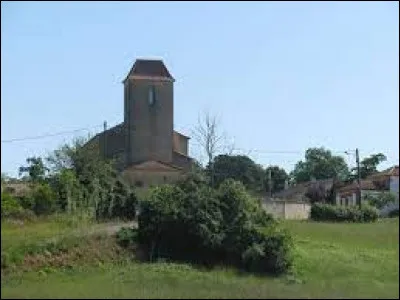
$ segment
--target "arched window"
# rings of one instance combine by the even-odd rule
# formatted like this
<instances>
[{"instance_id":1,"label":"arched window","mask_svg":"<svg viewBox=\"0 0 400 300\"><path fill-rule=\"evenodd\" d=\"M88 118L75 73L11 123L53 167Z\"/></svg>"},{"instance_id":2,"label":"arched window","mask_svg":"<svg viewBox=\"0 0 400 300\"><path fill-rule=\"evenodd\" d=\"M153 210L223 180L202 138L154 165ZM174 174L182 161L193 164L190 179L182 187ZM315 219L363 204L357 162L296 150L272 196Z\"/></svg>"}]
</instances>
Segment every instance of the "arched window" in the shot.
<instances>
[{"instance_id":1,"label":"arched window","mask_svg":"<svg viewBox=\"0 0 400 300\"><path fill-rule=\"evenodd\" d=\"M156 98L155 100L155 88L154 86L150 86L149 90L148 91L148 101L150 106L153 106L155 102Z\"/></svg>"}]
</instances>

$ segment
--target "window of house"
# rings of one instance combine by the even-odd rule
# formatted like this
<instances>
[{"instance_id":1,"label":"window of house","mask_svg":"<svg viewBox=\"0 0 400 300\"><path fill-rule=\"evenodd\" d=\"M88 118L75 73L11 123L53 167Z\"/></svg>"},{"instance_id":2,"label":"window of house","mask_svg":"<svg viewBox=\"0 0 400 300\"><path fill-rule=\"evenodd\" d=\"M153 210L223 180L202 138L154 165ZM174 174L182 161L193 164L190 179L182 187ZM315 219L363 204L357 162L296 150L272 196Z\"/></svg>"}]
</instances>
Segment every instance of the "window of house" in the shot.
<instances>
[{"instance_id":1,"label":"window of house","mask_svg":"<svg viewBox=\"0 0 400 300\"><path fill-rule=\"evenodd\" d=\"M164 183L167 183L167 177L165 176L163 176L163 179Z\"/></svg>"}]
</instances>

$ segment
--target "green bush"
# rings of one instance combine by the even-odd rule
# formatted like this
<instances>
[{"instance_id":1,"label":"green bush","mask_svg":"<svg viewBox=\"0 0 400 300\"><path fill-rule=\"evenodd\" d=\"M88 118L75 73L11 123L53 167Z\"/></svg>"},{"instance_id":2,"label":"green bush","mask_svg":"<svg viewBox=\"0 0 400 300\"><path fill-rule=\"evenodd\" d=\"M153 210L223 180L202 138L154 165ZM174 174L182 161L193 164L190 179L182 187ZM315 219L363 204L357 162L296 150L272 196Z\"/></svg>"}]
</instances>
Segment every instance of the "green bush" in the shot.
<instances>
[{"instance_id":1,"label":"green bush","mask_svg":"<svg viewBox=\"0 0 400 300\"><path fill-rule=\"evenodd\" d=\"M237 266L253 272L272 273L277 274L287 271L291 264L291 236L286 232L280 232L276 223L272 217L263 211L260 205L248 195L243 185L232 180L227 180L221 184L218 190L214 190L202 182L187 179L177 185L165 185L151 189L149 196L141 205L141 212L139 216L138 242L148 254L148 259L152 261L161 258L209 265L224 263ZM259 230L265 226L269 229L263 232Z\"/></svg>"},{"instance_id":2,"label":"green bush","mask_svg":"<svg viewBox=\"0 0 400 300\"><path fill-rule=\"evenodd\" d=\"M117 241L118 244L123 247L128 247L135 244L135 243L137 239L137 230L136 230L132 228L124 227L118 231L116 235Z\"/></svg>"},{"instance_id":3,"label":"green bush","mask_svg":"<svg viewBox=\"0 0 400 300\"><path fill-rule=\"evenodd\" d=\"M127 220L134 220L136 216L136 208L138 204L138 201L136 195L134 191L131 191L127 197L125 201L124 208L124 218Z\"/></svg>"},{"instance_id":4,"label":"green bush","mask_svg":"<svg viewBox=\"0 0 400 300\"><path fill-rule=\"evenodd\" d=\"M54 192L48 184L40 184L36 186L35 186L32 191L30 196L32 197L33 201L33 205L32 209L36 215L48 215L54 212L56 208L56 196Z\"/></svg>"},{"instance_id":5,"label":"green bush","mask_svg":"<svg viewBox=\"0 0 400 300\"><path fill-rule=\"evenodd\" d=\"M3 218L7 218L17 213L23 209L16 199L13 196L6 192L2 192L1 195L1 217Z\"/></svg>"},{"instance_id":6,"label":"green bush","mask_svg":"<svg viewBox=\"0 0 400 300\"><path fill-rule=\"evenodd\" d=\"M13 196L5 192L6 193L3 192L1 196L1 217L4 218L31 221L35 219L35 215L34 215L33 211L32 211L28 209L24 209L24 207L20 205L19 199L14 198Z\"/></svg>"},{"instance_id":7,"label":"green bush","mask_svg":"<svg viewBox=\"0 0 400 300\"><path fill-rule=\"evenodd\" d=\"M370 205L379 209L385 208L384 207L388 204L395 203L396 199L396 197L393 193L387 192L376 195L368 195L367 197L367 201L369 204Z\"/></svg>"},{"instance_id":8,"label":"green bush","mask_svg":"<svg viewBox=\"0 0 400 300\"><path fill-rule=\"evenodd\" d=\"M134 220L136 215L137 198L135 192L130 190L128 186L124 182L120 180L116 180L112 188L109 192L102 192L100 199L96 207L96 219L100 220L115 219L130 220Z\"/></svg>"},{"instance_id":9,"label":"green bush","mask_svg":"<svg viewBox=\"0 0 400 300\"><path fill-rule=\"evenodd\" d=\"M327 204L312 204L310 216L312 220L317 221L347 222L373 222L378 219L379 213L377 209L368 205L362 206L361 210L358 206L348 206L346 207L342 206L338 206Z\"/></svg>"},{"instance_id":10,"label":"green bush","mask_svg":"<svg viewBox=\"0 0 400 300\"><path fill-rule=\"evenodd\" d=\"M18 203L22 206L21 207L27 210L33 210L34 204L34 199L28 194L29 195L25 195L18 197L17 198Z\"/></svg>"},{"instance_id":11,"label":"green bush","mask_svg":"<svg viewBox=\"0 0 400 300\"><path fill-rule=\"evenodd\" d=\"M245 269L251 272L258 273L262 273L266 270L274 270L274 273L283 273L289 269L293 262L293 257L291 251L293 245L293 241L288 231L280 231L274 230L267 233L265 232L262 233L260 241L256 243L254 243L245 250L242 255L243 263Z\"/></svg>"},{"instance_id":12,"label":"green bush","mask_svg":"<svg viewBox=\"0 0 400 300\"><path fill-rule=\"evenodd\" d=\"M395 217L399 217L399 209L397 208L392 210L391 210L388 215L388 217L392 218Z\"/></svg>"}]
</instances>

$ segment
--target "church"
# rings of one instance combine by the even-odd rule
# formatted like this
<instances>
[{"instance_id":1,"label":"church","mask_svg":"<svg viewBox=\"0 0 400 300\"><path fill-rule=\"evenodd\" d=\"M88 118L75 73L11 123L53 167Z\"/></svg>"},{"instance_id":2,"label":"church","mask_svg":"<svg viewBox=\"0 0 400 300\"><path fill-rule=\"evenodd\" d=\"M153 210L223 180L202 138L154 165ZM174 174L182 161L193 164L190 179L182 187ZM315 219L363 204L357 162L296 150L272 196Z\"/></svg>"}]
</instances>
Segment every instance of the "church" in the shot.
<instances>
[{"instance_id":1,"label":"church","mask_svg":"<svg viewBox=\"0 0 400 300\"><path fill-rule=\"evenodd\" d=\"M189 137L173 130L174 104L174 79L162 60L137 59L123 82L124 90L124 121L117 125L95 136L91 141L98 143L102 155L108 159L113 159L121 173L128 183L137 187L147 187L160 184L174 182L191 169L193 159L188 156Z\"/></svg>"}]
</instances>

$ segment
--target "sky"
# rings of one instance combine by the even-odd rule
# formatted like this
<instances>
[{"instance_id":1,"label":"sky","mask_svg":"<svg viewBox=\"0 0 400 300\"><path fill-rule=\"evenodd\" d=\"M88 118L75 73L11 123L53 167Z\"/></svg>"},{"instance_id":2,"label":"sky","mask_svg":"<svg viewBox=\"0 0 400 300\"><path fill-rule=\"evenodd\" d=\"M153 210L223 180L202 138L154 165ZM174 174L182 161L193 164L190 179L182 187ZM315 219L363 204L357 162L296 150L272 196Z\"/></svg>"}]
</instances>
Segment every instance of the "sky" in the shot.
<instances>
[{"instance_id":1,"label":"sky","mask_svg":"<svg viewBox=\"0 0 400 300\"><path fill-rule=\"evenodd\" d=\"M262 165L278 165L290 171L309 147L325 147L340 155L346 150L359 149L361 158L381 151L388 157L381 169L399 163L399 2L242 2L9 2L1 1L1 171L15 176L27 157L35 155L43 156L77 136L99 132L106 120L109 127L123 121L123 80L136 58L162 58L176 80L174 87L174 128L189 136L202 112L207 111L220 117L219 126L234 144L237 154L246 154ZM86 130L31 140L8 142L8 140L66 132L82 128ZM191 155L202 158L193 138L189 147ZM343 154L351 167L355 165L355 157Z\"/></svg>"}]
</instances>

